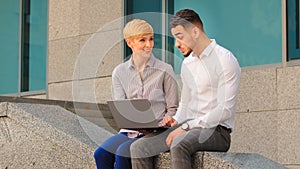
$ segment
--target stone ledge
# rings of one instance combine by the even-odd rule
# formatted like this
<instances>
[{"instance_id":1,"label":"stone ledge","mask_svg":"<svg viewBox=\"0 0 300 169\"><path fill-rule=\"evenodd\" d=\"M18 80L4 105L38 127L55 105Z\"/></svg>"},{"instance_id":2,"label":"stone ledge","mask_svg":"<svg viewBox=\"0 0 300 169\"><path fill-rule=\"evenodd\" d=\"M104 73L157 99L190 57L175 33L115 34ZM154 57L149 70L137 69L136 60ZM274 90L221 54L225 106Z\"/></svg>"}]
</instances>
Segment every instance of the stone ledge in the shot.
<instances>
[{"instance_id":1,"label":"stone ledge","mask_svg":"<svg viewBox=\"0 0 300 169\"><path fill-rule=\"evenodd\" d=\"M1 121L7 131L1 134L7 137L1 141L0 156L6 158L0 158L0 166L5 166L9 168L29 168L34 164L36 168L46 168L52 165L64 165L60 168L74 168L80 159L81 163L89 168L95 168L95 165L93 157L93 152L103 141L113 135L109 132L86 120L58 106L50 105L19 103L0 103L0 110L6 110L6 117L0 117ZM27 159L29 156L32 163L29 163ZM40 154L46 155L43 158L38 155ZM31 147L35 147L34 151ZM48 162L46 157L49 157ZM62 151L64 155L60 154Z\"/></svg>"},{"instance_id":2,"label":"stone ledge","mask_svg":"<svg viewBox=\"0 0 300 169\"><path fill-rule=\"evenodd\" d=\"M252 153L234 153L208 152L198 152L192 156L192 165L193 169L287 169L284 166L258 154ZM170 152L165 152L167 153L162 153L155 157L155 168L158 169L171 169Z\"/></svg>"},{"instance_id":3,"label":"stone ledge","mask_svg":"<svg viewBox=\"0 0 300 169\"><path fill-rule=\"evenodd\" d=\"M3 103L2 107L1 105L0 108L0 117L6 117L7 115L7 103Z\"/></svg>"},{"instance_id":4,"label":"stone ledge","mask_svg":"<svg viewBox=\"0 0 300 169\"><path fill-rule=\"evenodd\" d=\"M50 105L56 105L61 107L76 114L76 109L95 110L103 110L103 112L102 116L105 118L112 118L112 116L110 112L109 111L107 104L98 103L78 102L69 101L57 100L38 99L30 98L26 98L7 96L0 96L0 103L3 102L23 103L37 104Z\"/></svg>"},{"instance_id":5,"label":"stone ledge","mask_svg":"<svg viewBox=\"0 0 300 169\"><path fill-rule=\"evenodd\" d=\"M101 118L101 120L105 123L101 123L101 127L105 127L108 131L114 133L118 133L115 131L119 131L107 105L108 104L97 103L79 102L56 100L36 99L30 98L12 97L10 96L0 96L0 103L3 102L23 103L34 104L52 105L59 106L79 116L89 120L90 121L99 126L99 123L95 123L95 121L90 119L97 118ZM1 108L0 110L0 117L1 115Z\"/></svg>"}]
</instances>

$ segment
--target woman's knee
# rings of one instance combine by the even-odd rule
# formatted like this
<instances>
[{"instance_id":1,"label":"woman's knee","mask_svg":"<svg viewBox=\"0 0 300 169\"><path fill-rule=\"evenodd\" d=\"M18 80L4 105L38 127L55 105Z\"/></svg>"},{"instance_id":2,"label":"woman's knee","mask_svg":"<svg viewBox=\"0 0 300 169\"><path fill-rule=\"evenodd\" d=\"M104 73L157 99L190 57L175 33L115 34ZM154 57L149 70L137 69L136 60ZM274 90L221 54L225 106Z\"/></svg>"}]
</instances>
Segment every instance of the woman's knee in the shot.
<instances>
[{"instance_id":1,"label":"woman's knee","mask_svg":"<svg viewBox=\"0 0 300 169\"><path fill-rule=\"evenodd\" d=\"M99 147L94 153L94 158L97 159L101 159L104 160L102 159L112 158L114 156L113 153L110 152L106 150L101 147Z\"/></svg>"},{"instance_id":2,"label":"woman's knee","mask_svg":"<svg viewBox=\"0 0 300 169\"><path fill-rule=\"evenodd\" d=\"M117 148L116 153L116 155L119 156L126 157L130 157L130 144L122 144Z\"/></svg>"}]
</instances>

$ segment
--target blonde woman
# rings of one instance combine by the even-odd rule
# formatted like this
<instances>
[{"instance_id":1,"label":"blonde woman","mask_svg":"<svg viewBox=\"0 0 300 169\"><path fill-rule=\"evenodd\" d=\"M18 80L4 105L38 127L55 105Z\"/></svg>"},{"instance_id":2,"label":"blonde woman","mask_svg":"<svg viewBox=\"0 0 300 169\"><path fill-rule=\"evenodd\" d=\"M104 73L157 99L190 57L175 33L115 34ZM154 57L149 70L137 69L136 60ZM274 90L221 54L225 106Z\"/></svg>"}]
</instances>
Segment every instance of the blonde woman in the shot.
<instances>
[{"instance_id":1,"label":"blonde woman","mask_svg":"<svg viewBox=\"0 0 300 169\"><path fill-rule=\"evenodd\" d=\"M123 32L127 45L132 49L132 54L129 60L117 66L114 70L112 76L113 100L120 100L138 98L145 98L150 100L151 104L151 108L155 111L158 122L162 122L163 117L173 116L177 110L178 102L178 89L173 70L170 65L155 58L152 53L152 50L154 46L154 35L152 26L144 20L134 19L126 24ZM118 134L108 139L95 151L94 156L96 163L98 169L120 168L125 169L131 169L130 146L134 141L144 136L144 134L138 131L134 131L121 129Z\"/></svg>"}]
</instances>

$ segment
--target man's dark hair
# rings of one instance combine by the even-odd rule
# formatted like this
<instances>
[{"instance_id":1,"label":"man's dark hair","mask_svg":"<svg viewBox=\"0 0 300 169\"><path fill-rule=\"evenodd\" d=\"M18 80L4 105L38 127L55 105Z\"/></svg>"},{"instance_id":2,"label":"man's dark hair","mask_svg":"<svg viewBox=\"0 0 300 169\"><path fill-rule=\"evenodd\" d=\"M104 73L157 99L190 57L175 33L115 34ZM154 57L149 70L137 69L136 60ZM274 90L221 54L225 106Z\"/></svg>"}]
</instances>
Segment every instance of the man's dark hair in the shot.
<instances>
[{"instance_id":1,"label":"man's dark hair","mask_svg":"<svg viewBox=\"0 0 300 169\"><path fill-rule=\"evenodd\" d=\"M202 30L204 31L203 26L203 24L198 14L194 11L190 9L185 9L178 11L170 20L170 27L173 28L174 28L179 25L184 26L182 27L186 28L190 25L193 24L198 27Z\"/></svg>"}]
</instances>

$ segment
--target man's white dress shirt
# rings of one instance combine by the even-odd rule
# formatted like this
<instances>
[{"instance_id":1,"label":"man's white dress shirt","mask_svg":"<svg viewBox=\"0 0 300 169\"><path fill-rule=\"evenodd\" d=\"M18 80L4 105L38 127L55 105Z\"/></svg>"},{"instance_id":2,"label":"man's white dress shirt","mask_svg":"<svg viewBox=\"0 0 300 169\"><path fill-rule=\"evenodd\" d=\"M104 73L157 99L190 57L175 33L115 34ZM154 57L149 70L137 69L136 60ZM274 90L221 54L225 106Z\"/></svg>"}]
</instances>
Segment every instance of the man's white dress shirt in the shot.
<instances>
[{"instance_id":1,"label":"man's white dress shirt","mask_svg":"<svg viewBox=\"0 0 300 169\"><path fill-rule=\"evenodd\" d=\"M236 103L241 70L237 60L231 52L217 44L213 39L209 46L203 51L199 57L193 53L183 61L181 71L182 89L181 100L176 114L174 118L179 124L186 120L191 119L188 123L190 128L198 127L209 128L215 127L218 125L233 129L234 127L234 116L236 109Z\"/></svg>"}]
</instances>

